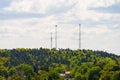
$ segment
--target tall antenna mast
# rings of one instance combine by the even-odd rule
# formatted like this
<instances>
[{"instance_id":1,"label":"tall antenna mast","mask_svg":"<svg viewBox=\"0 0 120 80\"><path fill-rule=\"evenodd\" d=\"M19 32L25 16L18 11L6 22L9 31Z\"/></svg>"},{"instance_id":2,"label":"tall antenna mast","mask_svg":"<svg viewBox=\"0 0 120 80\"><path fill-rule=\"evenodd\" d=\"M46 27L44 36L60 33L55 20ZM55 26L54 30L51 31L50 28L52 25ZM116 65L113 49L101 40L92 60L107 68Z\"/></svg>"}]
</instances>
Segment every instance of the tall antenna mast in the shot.
<instances>
[{"instance_id":1,"label":"tall antenna mast","mask_svg":"<svg viewBox=\"0 0 120 80\"><path fill-rule=\"evenodd\" d=\"M79 49L81 49L81 24L79 24Z\"/></svg>"},{"instance_id":2,"label":"tall antenna mast","mask_svg":"<svg viewBox=\"0 0 120 80\"><path fill-rule=\"evenodd\" d=\"M55 47L57 50L57 25L55 25Z\"/></svg>"},{"instance_id":3,"label":"tall antenna mast","mask_svg":"<svg viewBox=\"0 0 120 80\"><path fill-rule=\"evenodd\" d=\"M51 33L51 50L52 48L52 31Z\"/></svg>"}]
</instances>

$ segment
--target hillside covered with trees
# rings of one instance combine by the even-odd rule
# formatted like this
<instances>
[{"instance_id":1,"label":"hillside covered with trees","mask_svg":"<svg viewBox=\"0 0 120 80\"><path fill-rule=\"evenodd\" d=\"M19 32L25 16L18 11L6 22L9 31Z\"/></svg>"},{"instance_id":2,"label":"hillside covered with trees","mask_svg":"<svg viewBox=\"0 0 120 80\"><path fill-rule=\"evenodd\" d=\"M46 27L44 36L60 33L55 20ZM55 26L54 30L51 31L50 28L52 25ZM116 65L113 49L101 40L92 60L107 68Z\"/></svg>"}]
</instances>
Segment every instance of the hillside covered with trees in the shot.
<instances>
[{"instance_id":1,"label":"hillside covered with trees","mask_svg":"<svg viewBox=\"0 0 120 80\"><path fill-rule=\"evenodd\" d=\"M0 49L0 80L63 80L65 79L70 80L68 79L75 80L120 80L120 56L101 51L85 50L86 49L80 50L61 49L58 50L54 49L54 48L50 50L50 49L41 48L37 49L23 48L19 48L15 49L10 49L12 50L4 49Z\"/></svg>"}]
</instances>

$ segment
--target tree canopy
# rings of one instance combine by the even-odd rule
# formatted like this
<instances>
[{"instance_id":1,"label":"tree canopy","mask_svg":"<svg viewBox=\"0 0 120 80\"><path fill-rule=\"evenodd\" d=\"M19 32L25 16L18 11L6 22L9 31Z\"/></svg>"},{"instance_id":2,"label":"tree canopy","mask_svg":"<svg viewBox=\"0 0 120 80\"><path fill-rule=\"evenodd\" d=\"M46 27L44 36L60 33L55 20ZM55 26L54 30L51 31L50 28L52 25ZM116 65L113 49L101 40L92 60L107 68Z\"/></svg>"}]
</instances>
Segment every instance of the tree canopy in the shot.
<instances>
[{"instance_id":1,"label":"tree canopy","mask_svg":"<svg viewBox=\"0 0 120 80\"><path fill-rule=\"evenodd\" d=\"M120 72L120 56L113 54L101 51L85 50L86 49L80 50L62 49L57 50L54 48L50 50L51 49L41 48L37 49L23 48L18 48L16 49L9 49L11 50L5 49L0 49L0 80L7 80L5 79L12 80L60 80L73 78L71 79L76 80L119 80ZM71 74L66 74L67 71L71 72L69 73Z\"/></svg>"}]
</instances>

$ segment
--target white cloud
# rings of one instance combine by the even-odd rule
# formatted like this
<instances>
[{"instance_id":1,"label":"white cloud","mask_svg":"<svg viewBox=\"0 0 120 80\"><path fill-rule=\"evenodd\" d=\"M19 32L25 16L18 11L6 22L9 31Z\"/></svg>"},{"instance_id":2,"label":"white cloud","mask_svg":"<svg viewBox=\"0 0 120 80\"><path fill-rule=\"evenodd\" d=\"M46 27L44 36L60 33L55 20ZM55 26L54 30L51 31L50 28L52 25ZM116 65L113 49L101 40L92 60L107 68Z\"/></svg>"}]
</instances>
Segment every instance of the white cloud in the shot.
<instances>
[{"instance_id":1,"label":"white cloud","mask_svg":"<svg viewBox=\"0 0 120 80\"><path fill-rule=\"evenodd\" d=\"M113 31L107 27L109 26L101 25L94 25L94 26L90 28L86 27L83 27L83 33L84 33L88 34L93 33L97 35L102 34L111 33Z\"/></svg>"},{"instance_id":2,"label":"white cloud","mask_svg":"<svg viewBox=\"0 0 120 80\"><path fill-rule=\"evenodd\" d=\"M107 20L111 18L112 16L113 18L117 16L117 15L120 16L119 14L114 15L110 13L101 13L91 10L89 10L89 8L94 7L107 7L112 5L118 2L120 2L120 0L119 1L111 0L98 0L100 1L96 0L87 1L89 0L80 1L82 0L78 0L74 2L77 4L73 7L75 8L73 8L66 13L60 16L63 17L65 18L63 19L67 19L69 23L70 19L72 21L73 20L74 22L75 18L77 20L87 21L85 20L92 20L96 22L98 22L104 19Z\"/></svg>"},{"instance_id":3,"label":"white cloud","mask_svg":"<svg viewBox=\"0 0 120 80\"><path fill-rule=\"evenodd\" d=\"M75 3L73 2L75 1L67 0L33 0L35 1L29 0L17 0L19 1L14 0L13 1L10 5L10 6L4 8L3 10L8 11L14 11L20 13L26 12L29 13L37 13L46 14L50 8L52 10L51 8L54 8L55 7L59 9L59 8L64 6L65 7L69 6Z\"/></svg>"},{"instance_id":4,"label":"white cloud","mask_svg":"<svg viewBox=\"0 0 120 80\"><path fill-rule=\"evenodd\" d=\"M115 15L108 13L98 13L94 11L88 9L91 7L102 7L100 6L105 7L110 6L118 2L120 2L120 0L116 1L118 0L114 1L116 0L99 0L101 1L93 0L90 1L86 0L83 1L79 0L74 1L76 0L38 0L40 1L36 0L33 1L29 0L17 0L19 1L13 0L13 1L10 6L9 6L3 9L6 11L12 11L20 13L38 13L45 14L50 13L47 11L53 10L54 12L54 9L60 9L60 7L63 8L76 4L73 8L72 8L66 13L62 14L56 13L59 15L55 16L55 17L59 19L61 19L63 16L63 19L61 21L63 20L67 22L68 21L69 23L71 19L72 20L77 19L82 20L84 21L90 19L88 20L92 20L98 22L104 18L104 19L108 19L113 16ZM53 15L52 13L51 15ZM58 17L59 16L61 17ZM65 20L66 19L68 20Z\"/></svg>"},{"instance_id":5,"label":"white cloud","mask_svg":"<svg viewBox=\"0 0 120 80\"><path fill-rule=\"evenodd\" d=\"M89 28L85 26L83 26L82 31L83 31L82 34L82 48L97 50L104 50L109 52L118 54L120 53L119 50L120 45L119 42L120 38L119 37L120 35L119 30L115 30L112 28L113 29L109 28L108 24L105 25L107 26L100 24L102 25L94 25L94 27L89 27Z\"/></svg>"},{"instance_id":6,"label":"white cloud","mask_svg":"<svg viewBox=\"0 0 120 80\"><path fill-rule=\"evenodd\" d=\"M69 6L74 5L73 7L66 12L62 13L62 9L60 13L51 14L47 16L39 18L27 18L4 20L0 20L0 33L1 31L0 37L7 37L1 41L0 42L2 48L4 48L9 47L7 48L16 47L49 47L50 41L50 33L53 32L53 38L54 36L54 27L57 23L58 25L58 37L59 35L58 43L59 41L58 47L61 48L68 48L77 49L78 47L78 26L76 23L86 22L82 25L82 48L104 50L106 50L119 53L119 49L118 48L120 47L118 41L120 40L119 36L120 36L119 30L115 30L112 28L117 28L119 27L120 15L118 14L113 15L112 13L99 13L95 11L89 10L90 7L105 7L110 6L118 2L120 2L120 0L94 0L89 1L87 0L39 0L13 0L13 2L8 6L4 8L4 11L8 12L27 13L34 13L47 14L51 10L54 8L57 9L61 9L61 7L64 11L64 8ZM95 23L89 23L89 21L93 21ZM105 20L104 24L99 24L104 21ZM108 23L112 23L111 27ZM77 21L76 22L75 24L73 21ZM92 27L88 26L91 25Z\"/></svg>"}]
</instances>

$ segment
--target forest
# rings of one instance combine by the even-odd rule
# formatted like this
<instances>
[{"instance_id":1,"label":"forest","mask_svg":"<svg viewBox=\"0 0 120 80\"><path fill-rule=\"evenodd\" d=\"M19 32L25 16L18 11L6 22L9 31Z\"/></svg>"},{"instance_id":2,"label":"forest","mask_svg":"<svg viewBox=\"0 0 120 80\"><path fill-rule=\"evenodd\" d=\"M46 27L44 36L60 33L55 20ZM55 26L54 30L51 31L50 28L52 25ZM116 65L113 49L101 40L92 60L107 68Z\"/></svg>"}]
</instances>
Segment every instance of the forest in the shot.
<instances>
[{"instance_id":1,"label":"forest","mask_svg":"<svg viewBox=\"0 0 120 80\"><path fill-rule=\"evenodd\" d=\"M0 80L120 80L120 56L102 51L87 50L85 49L79 50L81 49L76 50L66 49L62 49L56 50L55 48L51 49L43 48L32 48L34 49L28 48L18 48L14 49L0 49Z\"/></svg>"}]
</instances>

